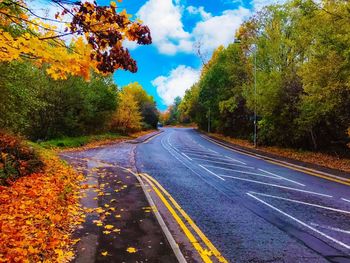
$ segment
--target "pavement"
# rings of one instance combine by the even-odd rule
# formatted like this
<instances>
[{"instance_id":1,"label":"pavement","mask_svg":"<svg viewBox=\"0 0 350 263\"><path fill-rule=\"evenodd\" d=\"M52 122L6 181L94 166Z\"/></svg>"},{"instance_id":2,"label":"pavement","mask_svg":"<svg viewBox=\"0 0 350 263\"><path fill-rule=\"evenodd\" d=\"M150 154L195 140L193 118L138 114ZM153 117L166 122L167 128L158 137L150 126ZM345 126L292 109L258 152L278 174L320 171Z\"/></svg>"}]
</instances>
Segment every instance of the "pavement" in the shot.
<instances>
[{"instance_id":1,"label":"pavement","mask_svg":"<svg viewBox=\"0 0 350 263\"><path fill-rule=\"evenodd\" d=\"M86 212L85 221L74 234L74 238L78 240L75 248L76 256L73 262L80 263L109 262L155 262L170 263L178 261L162 229L159 224L137 178L132 171L134 164L134 155L135 145L128 142L124 142L86 150L65 152L60 154L61 158L65 160L76 169L85 174L86 179L83 184L82 197L82 205ZM141 143L159 133L154 133L138 139Z\"/></svg>"},{"instance_id":2,"label":"pavement","mask_svg":"<svg viewBox=\"0 0 350 263\"><path fill-rule=\"evenodd\" d=\"M62 157L87 175L87 191L83 200L84 206L93 208L84 225L76 234L80 239L77 245L77 255L76 262L350 262L350 193L348 184L326 179L283 165L242 153L216 143L190 128L163 128L163 132L135 141L121 143L84 151L63 153ZM105 225L113 225L113 230L120 229L112 235L103 233ZM126 250L131 247L136 249L137 253L130 253ZM98 219L102 221L103 226L97 226ZM103 207L103 212L95 209Z\"/></svg>"}]
</instances>

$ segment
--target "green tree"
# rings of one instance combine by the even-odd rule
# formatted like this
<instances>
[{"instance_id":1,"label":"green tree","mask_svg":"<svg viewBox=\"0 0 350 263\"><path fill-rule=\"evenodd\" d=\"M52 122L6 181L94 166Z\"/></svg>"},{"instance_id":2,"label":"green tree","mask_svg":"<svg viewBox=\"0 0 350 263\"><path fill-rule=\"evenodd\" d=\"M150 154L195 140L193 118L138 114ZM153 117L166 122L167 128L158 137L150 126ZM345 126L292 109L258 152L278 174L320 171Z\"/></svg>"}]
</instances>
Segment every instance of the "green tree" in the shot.
<instances>
[{"instance_id":1,"label":"green tree","mask_svg":"<svg viewBox=\"0 0 350 263\"><path fill-rule=\"evenodd\" d=\"M143 128L147 129L150 128L157 128L157 126L159 119L159 113L156 106L156 103L153 97L147 93L139 83L135 82L129 84L124 87L123 86L123 91L132 94L137 102L138 103L142 118L143 122L142 124Z\"/></svg>"}]
</instances>

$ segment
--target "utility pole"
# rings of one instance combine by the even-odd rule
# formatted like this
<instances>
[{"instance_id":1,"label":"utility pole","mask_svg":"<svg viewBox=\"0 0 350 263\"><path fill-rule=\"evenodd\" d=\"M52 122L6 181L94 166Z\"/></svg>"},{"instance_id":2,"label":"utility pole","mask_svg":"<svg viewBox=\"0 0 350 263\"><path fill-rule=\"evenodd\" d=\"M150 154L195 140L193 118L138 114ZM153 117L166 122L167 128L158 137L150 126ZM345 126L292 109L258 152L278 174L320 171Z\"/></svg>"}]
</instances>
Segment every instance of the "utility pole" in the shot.
<instances>
[{"instance_id":1,"label":"utility pole","mask_svg":"<svg viewBox=\"0 0 350 263\"><path fill-rule=\"evenodd\" d=\"M257 52L256 47L255 45L254 52L254 146L256 149L257 145L257 73L256 75L257 67Z\"/></svg>"},{"instance_id":2,"label":"utility pole","mask_svg":"<svg viewBox=\"0 0 350 263\"><path fill-rule=\"evenodd\" d=\"M210 118L211 116L210 115L211 111L210 113L210 108L209 106L208 120L208 133L210 133Z\"/></svg>"}]
</instances>

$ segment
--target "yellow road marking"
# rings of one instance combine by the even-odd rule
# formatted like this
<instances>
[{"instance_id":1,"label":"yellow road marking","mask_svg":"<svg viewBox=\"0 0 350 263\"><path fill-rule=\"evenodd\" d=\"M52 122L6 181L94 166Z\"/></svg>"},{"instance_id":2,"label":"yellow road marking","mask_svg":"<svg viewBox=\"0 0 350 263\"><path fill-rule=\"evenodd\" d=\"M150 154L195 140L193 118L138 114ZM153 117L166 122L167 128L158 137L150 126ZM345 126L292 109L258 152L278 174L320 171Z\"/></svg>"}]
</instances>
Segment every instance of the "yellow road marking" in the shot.
<instances>
[{"instance_id":1,"label":"yellow road marking","mask_svg":"<svg viewBox=\"0 0 350 263\"><path fill-rule=\"evenodd\" d=\"M197 234L202 240L209 249L218 260L219 262L226 263L228 262L221 254L217 249L205 235L193 221L189 216L174 199L156 180L149 175L147 174L142 174L145 176L157 185L160 190L166 195L173 204L175 207L187 221Z\"/></svg>"},{"instance_id":2,"label":"yellow road marking","mask_svg":"<svg viewBox=\"0 0 350 263\"><path fill-rule=\"evenodd\" d=\"M143 142L143 144L145 144L152 140L161 134L161 133L158 134L150 138Z\"/></svg>"},{"instance_id":3,"label":"yellow road marking","mask_svg":"<svg viewBox=\"0 0 350 263\"><path fill-rule=\"evenodd\" d=\"M256 158L257 159L261 159L274 164L284 167L301 172L314 176L318 177L331 181L339 183L345 185L350 186L350 180L345 178L344 180L339 179L320 174L292 166L278 162L262 158L258 156L256 156L252 154L247 153L237 150L231 148L218 143L210 139L208 139L203 136L202 135L203 138L208 140L213 143L229 150L245 155Z\"/></svg>"},{"instance_id":4,"label":"yellow road marking","mask_svg":"<svg viewBox=\"0 0 350 263\"><path fill-rule=\"evenodd\" d=\"M172 215L182 229L189 240L193 245L194 247L198 252L201 257L205 263L210 263L212 262L206 252L199 243L199 242L195 237L190 231L183 221L175 211L169 203L164 196L153 183L153 182L149 180L146 176L142 176L142 174L140 174L149 184L153 189L164 204Z\"/></svg>"}]
</instances>

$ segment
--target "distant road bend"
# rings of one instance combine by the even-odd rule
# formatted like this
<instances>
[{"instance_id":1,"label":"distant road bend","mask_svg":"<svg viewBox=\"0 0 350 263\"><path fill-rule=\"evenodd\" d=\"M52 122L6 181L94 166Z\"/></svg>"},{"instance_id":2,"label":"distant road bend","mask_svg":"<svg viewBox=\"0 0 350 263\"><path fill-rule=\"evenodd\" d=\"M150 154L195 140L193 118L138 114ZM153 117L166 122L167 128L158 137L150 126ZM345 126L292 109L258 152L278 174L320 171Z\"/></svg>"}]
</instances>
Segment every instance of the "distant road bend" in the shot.
<instances>
[{"instance_id":1,"label":"distant road bend","mask_svg":"<svg viewBox=\"0 0 350 263\"><path fill-rule=\"evenodd\" d=\"M136 149L136 164L139 172L148 174L158 181L182 207L229 262L350 262L350 186L317 177L274 164L227 149L208 140L193 129L177 128L165 128L163 133L144 143L138 145Z\"/></svg>"}]
</instances>

